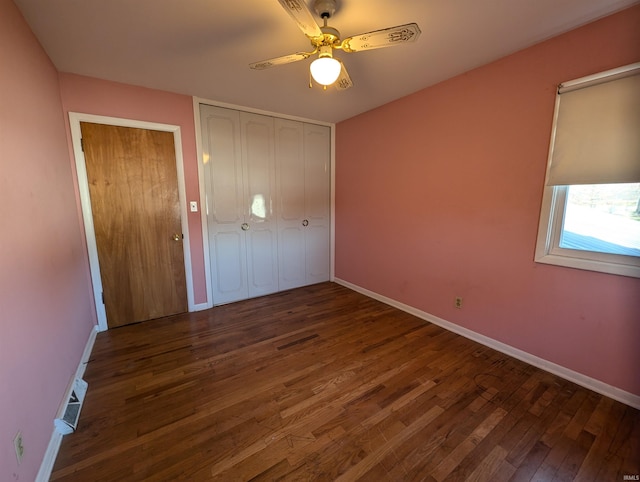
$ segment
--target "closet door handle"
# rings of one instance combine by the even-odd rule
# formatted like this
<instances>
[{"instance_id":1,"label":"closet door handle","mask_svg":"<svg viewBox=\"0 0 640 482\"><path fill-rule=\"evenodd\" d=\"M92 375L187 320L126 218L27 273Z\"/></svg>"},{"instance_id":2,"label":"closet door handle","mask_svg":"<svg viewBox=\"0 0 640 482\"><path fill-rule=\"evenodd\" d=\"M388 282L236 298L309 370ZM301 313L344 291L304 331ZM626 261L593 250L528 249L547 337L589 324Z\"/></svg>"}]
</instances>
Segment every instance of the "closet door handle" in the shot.
<instances>
[{"instance_id":1,"label":"closet door handle","mask_svg":"<svg viewBox=\"0 0 640 482\"><path fill-rule=\"evenodd\" d=\"M308 226L309 222L306 218L305 220L302 221L302 225L305 227Z\"/></svg>"},{"instance_id":2,"label":"closet door handle","mask_svg":"<svg viewBox=\"0 0 640 482\"><path fill-rule=\"evenodd\" d=\"M244 223L241 225L241 229L244 231L250 230L249 229L249 225L248 223Z\"/></svg>"}]
</instances>

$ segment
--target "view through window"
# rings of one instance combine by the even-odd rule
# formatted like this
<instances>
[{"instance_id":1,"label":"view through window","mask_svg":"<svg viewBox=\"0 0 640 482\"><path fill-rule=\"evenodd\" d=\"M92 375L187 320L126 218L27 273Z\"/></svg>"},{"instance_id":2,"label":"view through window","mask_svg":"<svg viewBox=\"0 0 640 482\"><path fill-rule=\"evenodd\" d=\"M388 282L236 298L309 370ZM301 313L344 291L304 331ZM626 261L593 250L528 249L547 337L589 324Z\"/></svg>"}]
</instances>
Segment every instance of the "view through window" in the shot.
<instances>
[{"instance_id":1,"label":"view through window","mask_svg":"<svg viewBox=\"0 0 640 482\"><path fill-rule=\"evenodd\" d=\"M559 246L563 248L631 256L640 256L640 183L577 185L568 186L563 225Z\"/></svg>"}]
</instances>

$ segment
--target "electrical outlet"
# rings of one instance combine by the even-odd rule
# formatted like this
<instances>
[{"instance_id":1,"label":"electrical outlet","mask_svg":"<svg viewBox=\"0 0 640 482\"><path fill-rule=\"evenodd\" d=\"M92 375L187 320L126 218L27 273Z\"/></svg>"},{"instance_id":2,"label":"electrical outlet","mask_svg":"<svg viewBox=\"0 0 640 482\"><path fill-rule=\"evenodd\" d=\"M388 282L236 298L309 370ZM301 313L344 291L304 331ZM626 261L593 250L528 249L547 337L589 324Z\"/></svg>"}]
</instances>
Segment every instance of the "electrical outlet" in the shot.
<instances>
[{"instance_id":1,"label":"electrical outlet","mask_svg":"<svg viewBox=\"0 0 640 482\"><path fill-rule=\"evenodd\" d=\"M15 437L13 441L16 455L18 463L19 464L21 463L24 453L24 448L22 434L21 432L18 432Z\"/></svg>"},{"instance_id":2,"label":"electrical outlet","mask_svg":"<svg viewBox=\"0 0 640 482\"><path fill-rule=\"evenodd\" d=\"M461 309L463 304L463 298L461 297L455 297L454 305L456 309Z\"/></svg>"}]
</instances>

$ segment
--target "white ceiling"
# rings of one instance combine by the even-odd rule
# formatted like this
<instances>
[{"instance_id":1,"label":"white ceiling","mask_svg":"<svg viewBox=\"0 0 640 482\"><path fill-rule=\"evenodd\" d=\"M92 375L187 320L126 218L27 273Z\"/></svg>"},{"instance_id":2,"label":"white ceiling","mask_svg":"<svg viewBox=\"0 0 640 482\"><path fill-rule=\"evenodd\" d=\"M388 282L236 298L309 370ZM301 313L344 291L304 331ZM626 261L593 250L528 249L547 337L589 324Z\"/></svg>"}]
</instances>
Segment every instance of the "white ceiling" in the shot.
<instances>
[{"instance_id":1,"label":"white ceiling","mask_svg":"<svg viewBox=\"0 0 640 482\"><path fill-rule=\"evenodd\" d=\"M344 60L354 84L353 88L340 92L332 89L309 88L308 60L259 71L249 70L249 63L300 51L310 51L310 43L276 0L14 0L58 70L202 97L211 100L322 121L337 122L358 114L634 4L637 0L340 0L339 9L329 23L341 32L343 38L365 32L412 22L417 22L423 33L416 43L389 48L348 54L339 51L336 56Z\"/></svg>"}]
</instances>

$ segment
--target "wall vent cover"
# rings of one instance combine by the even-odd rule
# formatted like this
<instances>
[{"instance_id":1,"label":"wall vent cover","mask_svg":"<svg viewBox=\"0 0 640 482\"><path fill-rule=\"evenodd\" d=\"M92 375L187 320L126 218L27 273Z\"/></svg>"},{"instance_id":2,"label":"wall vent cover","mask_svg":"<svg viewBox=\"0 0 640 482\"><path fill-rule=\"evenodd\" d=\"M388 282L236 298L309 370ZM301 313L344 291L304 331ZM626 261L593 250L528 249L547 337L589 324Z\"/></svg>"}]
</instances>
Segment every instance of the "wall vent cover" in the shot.
<instances>
[{"instance_id":1,"label":"wall vent cover","mask_svg":"<svg viewBox=\"0 0 640 482\"><path fill-rule=\"evenodd\" d=\"M56 418L54 421L55 426L59 433L63 435L69 434L76 430L82 405L85 397L88 386L87 382L77 377L74 382L70 395L63 414L61 418Z\"/></svg>"}]
</instances>

